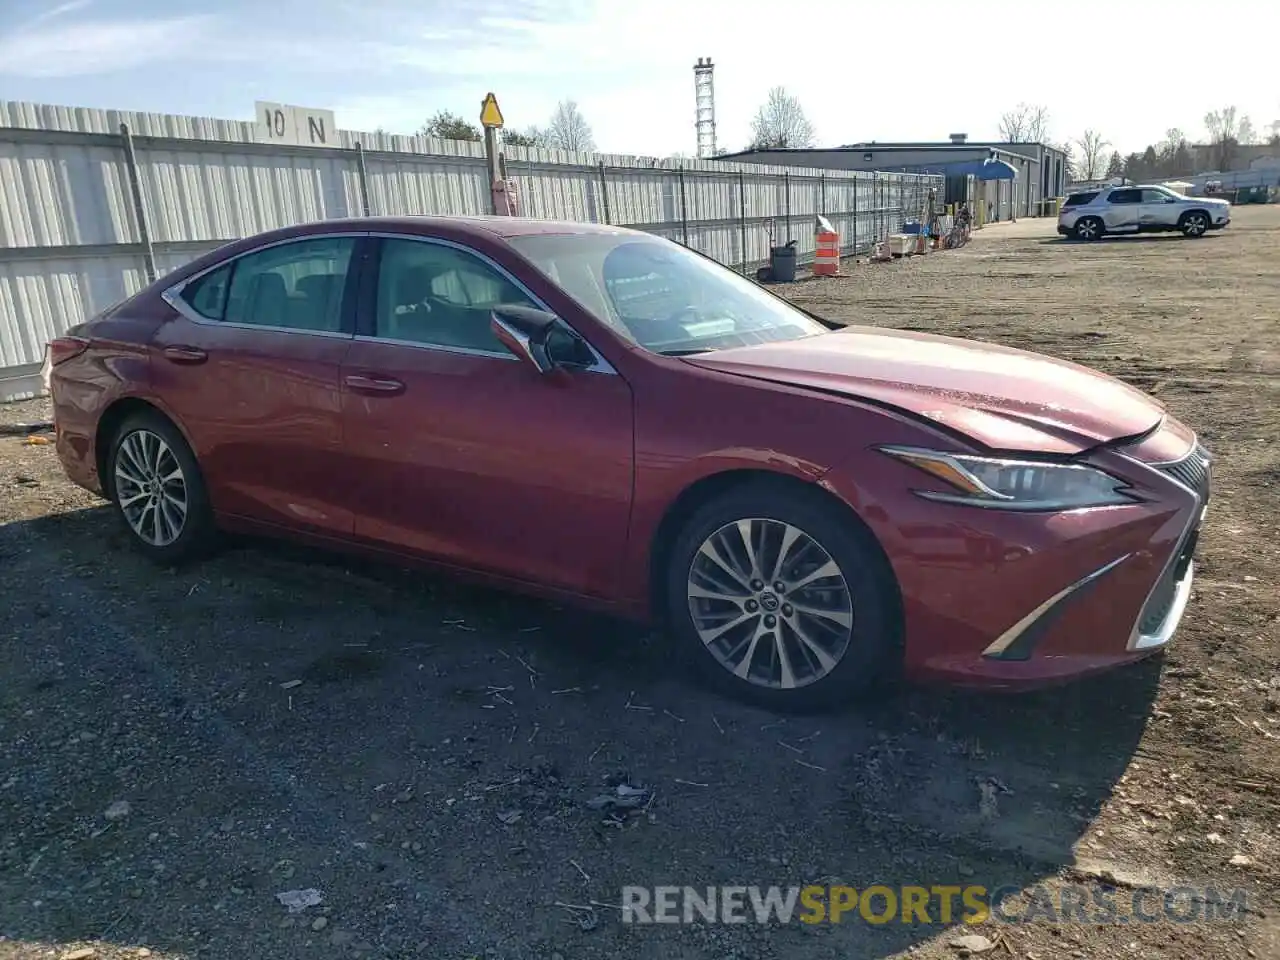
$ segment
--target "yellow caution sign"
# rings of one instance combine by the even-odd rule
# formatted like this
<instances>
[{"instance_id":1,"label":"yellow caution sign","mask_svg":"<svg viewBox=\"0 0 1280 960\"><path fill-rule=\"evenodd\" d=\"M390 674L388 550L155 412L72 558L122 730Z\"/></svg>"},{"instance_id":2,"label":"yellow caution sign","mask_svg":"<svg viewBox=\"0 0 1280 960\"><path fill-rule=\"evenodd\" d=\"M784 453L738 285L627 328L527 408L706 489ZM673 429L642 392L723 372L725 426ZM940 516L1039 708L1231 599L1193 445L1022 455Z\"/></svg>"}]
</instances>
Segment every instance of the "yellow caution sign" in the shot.
<instances>
[{"instance_id":1,"label":"yellow caution sign","mask_svg":"<svg viewBox=\"0 0 1280 960\"><path fill-rule=\"evenodd\" d=\"M482 102L482 108L480 118L481 125L485 127L500 128L504 126L504 120L495 96L491 91Z\"/></svg>"}]
</instances>

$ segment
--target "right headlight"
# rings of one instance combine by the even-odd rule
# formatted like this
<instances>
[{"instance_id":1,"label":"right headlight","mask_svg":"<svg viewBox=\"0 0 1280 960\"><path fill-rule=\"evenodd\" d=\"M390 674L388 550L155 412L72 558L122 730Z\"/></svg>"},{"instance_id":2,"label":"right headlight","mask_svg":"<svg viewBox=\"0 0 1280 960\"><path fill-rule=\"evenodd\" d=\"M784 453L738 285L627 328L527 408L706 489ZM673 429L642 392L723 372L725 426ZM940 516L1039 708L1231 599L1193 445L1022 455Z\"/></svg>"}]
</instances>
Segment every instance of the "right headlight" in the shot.
<instances>
[{"instance_id":1,"label":"right headlight","mask_svg":"<svg viewBox=\"0 0 1280 960\"><path fill-rule=\"evenodd\" d=\"M909 447L885 446L879 450L949 484L954 492L916 490L917 495L932 500L1008 510L1049 511L1132 503L1136 501L1125 482L1097 468L1081 464L1022 460L949 453Z\"/></svg>"}]
</instances>

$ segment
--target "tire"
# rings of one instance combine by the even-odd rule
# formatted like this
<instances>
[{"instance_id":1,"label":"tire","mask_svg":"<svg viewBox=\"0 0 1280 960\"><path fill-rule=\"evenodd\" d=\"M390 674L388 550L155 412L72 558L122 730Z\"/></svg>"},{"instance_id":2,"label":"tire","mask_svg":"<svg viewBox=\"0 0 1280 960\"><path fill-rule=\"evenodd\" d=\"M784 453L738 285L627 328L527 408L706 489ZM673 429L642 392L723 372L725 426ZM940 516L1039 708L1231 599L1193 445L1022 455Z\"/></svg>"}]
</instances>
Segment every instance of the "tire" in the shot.
<instances>
[{"instance_id":1,"label":"tire","mask_svg":"<svg viewBox=\"0 0 1280 960\"><path fill-rule=\"evenodd\" d=\"M1073 229L1073 236L1077 239L1083 241L1093 241L1101 239L1105 232L1105 225L1100 218L1090 216L1079 219Z\"/></svg>"},{"instance_id":2,"label":"tire","mask_svg":"<svg viewBox=\"0 0 1280 960\"><path fill-rule=\"evenodd\" d=\"M680 657L713 688L734 698L785 712L810 712L851 704L893 684L902 660L900 600L893 574L873 535L857 519L816 493L786 484L763 481L733 490L699 508L682 529L669 552L666 579L667 617ZM744 523L759 553L757 565L770 575L778 565L790 583L750 582L739 522ZM785 565L776 563L781 544L790 536ZM814 569L825 569L830 560L837 574L814 577ZM710 549L736 569L732 572L709 555ZM822 608L824 617L806 612ZM784 658L792 685L787 686Z\"/></svg>"},{"instance_id":3,"label":"tire","mask_svg":"<svg viewBox=\"0 0 1280 960\"><path fill-rule=\"evenodd\" d=\"M181 432L166 418L157 412L141 412L124 419L112 440L107 459L107 482L114 508L132 543L154 562L170 567L207 555L216 546L217 533L204 479L195 457Z\"/></svg>"},{"instance_id":4,"label":"tire","mask_svg":"<svg viewBox=\"0 0 1280 960\"><path fill-rule=\"evenodd\" d=\"M1211 227L1208 215L1202 211L1194 210L1185 213L1179 218L1178 227L1185 237L1195 239L1204 236Z\"/></svg>"}]
</instances>

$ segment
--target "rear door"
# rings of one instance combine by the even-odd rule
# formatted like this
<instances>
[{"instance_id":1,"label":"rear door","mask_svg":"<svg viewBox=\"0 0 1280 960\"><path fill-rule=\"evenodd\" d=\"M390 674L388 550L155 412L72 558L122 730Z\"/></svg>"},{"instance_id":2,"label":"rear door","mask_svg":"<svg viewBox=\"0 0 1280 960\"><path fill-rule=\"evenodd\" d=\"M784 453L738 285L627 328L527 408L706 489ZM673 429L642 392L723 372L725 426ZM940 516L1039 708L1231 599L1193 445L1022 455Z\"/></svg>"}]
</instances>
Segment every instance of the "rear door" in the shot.
<instances>
[{"instance_id":1,"label":"rear door","mask_svg":"<svg viewBox=\"0 0 1280 960\"><path fill-rule=\"evenodd\" d=\"M343 537L352 534L352 512L345 502L339 367L354 338L354 269L365 242L360 236L328 234L301 238L260 248L195 276L164 293L176 315L160 327L153 342L152 377L157 396L177 419L195 448L216 512Z\"/></svg>"},{"instance_id":2,"label":"rear door","mask_svg":"<svg viewBox=\"0 0 1280 960\"><path fill-rule=\"evenodd\" d=\"M1103 204L1103 218L1108 232L1120 233L1138 231L1140 224L1142 191L1136 188L1122 188L1112 190Z\"/></svg>"}]
</instances>

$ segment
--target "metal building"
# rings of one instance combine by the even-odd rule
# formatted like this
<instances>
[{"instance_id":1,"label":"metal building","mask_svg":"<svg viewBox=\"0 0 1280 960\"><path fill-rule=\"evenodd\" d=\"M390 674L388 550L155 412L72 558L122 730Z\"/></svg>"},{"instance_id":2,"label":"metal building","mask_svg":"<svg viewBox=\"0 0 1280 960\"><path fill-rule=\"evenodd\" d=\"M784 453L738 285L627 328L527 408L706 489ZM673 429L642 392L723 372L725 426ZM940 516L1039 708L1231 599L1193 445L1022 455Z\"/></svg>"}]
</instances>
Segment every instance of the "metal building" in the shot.
<instances>
[{"instance_id":1,"label":"metal building","mask_svg":"<svg viewBox=\"0 0 1280 960\"><path fill-rule=\"evenodd\" d=\"M953 134L948 142L869 142L849 144L833 148L749 150L724 156L719 159L739 162L871 171L925 173L946 176L949 168L989 159L1000 160L1010 164L1018 174L1011 187L1008 182L988 184L990 195L984 198L965 198L973 200L985 199L992 202L996 216L1002 218L1047 215L1055 209L1049 201L1063 196L1068 179L1065 153L1057 147L1039 143L970 142L965 134Z\"/></svg>"}]
</instances>

